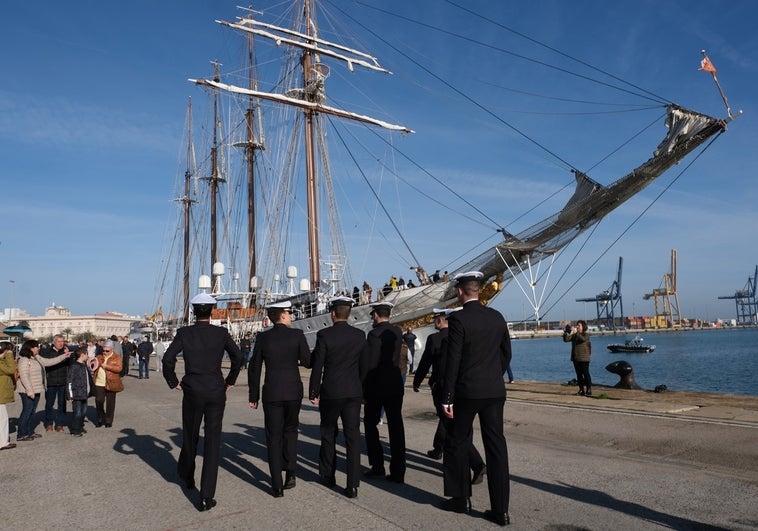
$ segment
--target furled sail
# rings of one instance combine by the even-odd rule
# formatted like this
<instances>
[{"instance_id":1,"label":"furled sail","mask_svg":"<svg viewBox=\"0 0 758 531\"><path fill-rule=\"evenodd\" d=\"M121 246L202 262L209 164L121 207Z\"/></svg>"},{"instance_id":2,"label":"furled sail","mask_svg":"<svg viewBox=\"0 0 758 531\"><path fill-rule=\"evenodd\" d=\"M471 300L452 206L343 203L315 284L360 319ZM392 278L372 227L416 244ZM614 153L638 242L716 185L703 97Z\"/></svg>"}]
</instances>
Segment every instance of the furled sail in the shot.
<instances>
[{"instance_id":1,"label":"furled sail","mask_svg":"<svg viewBox=\"0 0 758 531\"><path fill-rule=\"evenodd\" d=\"M456 270L460 272L474 269L481 270L487 278L497 277L503 270L501 282L517 274L528 261L533 264L557 252L620 205L647 186L658 177L711 137L725 130L726 122L670 104L667 111L666 125L670 130L649 160L608 186L602 186L580 172L576 172L576 189L562 210L514 236L507 235L503 241Z\"/></svg>"}]
</instances>

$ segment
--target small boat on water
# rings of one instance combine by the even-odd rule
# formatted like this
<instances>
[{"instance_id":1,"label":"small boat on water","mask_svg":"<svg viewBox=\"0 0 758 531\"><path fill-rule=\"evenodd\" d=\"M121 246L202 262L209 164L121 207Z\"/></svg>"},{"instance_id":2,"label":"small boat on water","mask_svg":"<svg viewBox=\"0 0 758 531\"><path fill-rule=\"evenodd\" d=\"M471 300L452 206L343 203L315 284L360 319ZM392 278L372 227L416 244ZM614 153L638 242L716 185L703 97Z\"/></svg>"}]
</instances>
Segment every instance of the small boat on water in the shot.
<instances>
[{"instance_id":1,"label":"small boat on water","mask_svg":"<svg viewBox=\"0 0 758 531\"><path fill-rule=\"evenodd\" d=\"M610 344L606 346L611 352L616 353L621 352L644 353L653 352L655 349L655 345L644 343L643 337L635 336L635 338L626 341L622 344Z\"/></svg>"}]
</instances>

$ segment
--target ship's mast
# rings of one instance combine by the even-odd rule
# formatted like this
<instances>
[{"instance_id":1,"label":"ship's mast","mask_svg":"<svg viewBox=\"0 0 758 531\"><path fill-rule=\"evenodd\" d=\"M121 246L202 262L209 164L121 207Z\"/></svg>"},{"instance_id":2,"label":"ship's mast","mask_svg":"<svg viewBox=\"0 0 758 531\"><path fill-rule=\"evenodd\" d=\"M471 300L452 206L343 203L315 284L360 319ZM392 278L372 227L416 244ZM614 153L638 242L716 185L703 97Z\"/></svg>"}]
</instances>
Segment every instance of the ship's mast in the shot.
<instances>
[{"instance_id":1,"label":"ship's mast","mask_svg":"<svg viewBox=\"0 0 758 531\"><path fill-rule=\"evenodd\" d=\"M315 148L314 144L316 111L307 107L303 111L305 119L306 194L308 221L309 262L311 285L317 289L320 285L320 275L317 188L317 176ZM319 74L314 70L314 52L304 47L301 60L304 82L304 97L306 101L317 103L323 103L323 101L318 101L319 95L324 93L318 87L324 83L318 79ZM315 20L311 20L314 12L311 0L305 0L304 5L305 32L309 39L305 42L312 43L315 38Z\"/></svg>"},{"instance_id":2,"label":"ship's mast","mask_svg":"<svg viewBox=\"0 0 758 531\"><path fill-rule=\"evenodd\" d=\"M255 170L256 150L260 146L256 143L254 127L254 99L251 95L248 100L248 107L245 114L247 133L247 140L245 148L245 156L247 168L248 208L247 207L248 243L248 284L247 288L251 288L250 283L257 276L256 264L257 260L256 251L256 226L255 203ZM248 58L249 76L248 83L251 90L256 90L253 68L254 64L253 51L253 34L247 34L248 40Z\"/></svg>"},{"instance_id":3,"label":"ship's mast","mask_svg":"<svg viewBox=\"0 0 758 531\"><path fill-rule=\"evenodd\" d=\"M190 195L191 190L192 168L193 167L192 160L193 151L192 142L192 107L191 98L189 98L187 116L188 129L187 162L184 184L184 195L182 199L183 205L183 227L184 231L183 246L183 259L182 306L182 324L187 325L189 321L190 279L190 235L191 205L193 201Z\"/></svg>"},{"instance_id":4,"label":"ship's mast","mask_svg":"<svg viewBox=\"0 0 758 531\"><path fill-rule=\"evenodd\" d=\"M211 161L211 175L209 179L210 189L211 194L210 201L211 212L210 229L211 268L212 276L214 264L218 263L217 244L217 199L219 183L225 181L220 174L218 164L218 110L219 90L214 88L213 93L213 137L210 155ZM214 61L214 81L220 81L219 69L219 65L218 61ZM216 279L214 274L213 282L212 286L216 286Z\"/></svg>"},{"instance_id":5,"label":"ship's mast","mask_svg":"<svg viewBox=\"0 0 758 531\"><path fill-rule=\"evenodd\" d=\"M368 124L395 131L409 133L414 132L406 127L326 105L324 82L329 72L328 66L320 62L320 56L343 62L352 73L355 66L389 74L374 56L319 38L315 21L315 0L304 0L303 15L306 24L302 31L284 28L247 18L235 23L223 21L217 21L222 25L275 41L277 46L283 45L299 48L302 52L299 63L303 71L303 89L292 89L286 94L258 91L252 76L249 89L219 82L217 74L214 80L200 79L189 79L193 83L214 88L214 94L219 90L231 93L247 95L251 103L246 116L248 131L247 140L241 144L246 148L248 168L248 186L251 193L255 182L253 167L256 149L263 149L262 130L257 142L254 133L254 105L261 100L265 100L300 109L304 118L305 170L309 256L309 272L312 289L318 290L321 286L320 241L318 204L319 170L316 153L322 146L317 146L318 130L318 114L324 114ZM254 277L256 272L253 192L248 201L248 216L250 260L250 278Z\"/></svg>"}]
</instances>

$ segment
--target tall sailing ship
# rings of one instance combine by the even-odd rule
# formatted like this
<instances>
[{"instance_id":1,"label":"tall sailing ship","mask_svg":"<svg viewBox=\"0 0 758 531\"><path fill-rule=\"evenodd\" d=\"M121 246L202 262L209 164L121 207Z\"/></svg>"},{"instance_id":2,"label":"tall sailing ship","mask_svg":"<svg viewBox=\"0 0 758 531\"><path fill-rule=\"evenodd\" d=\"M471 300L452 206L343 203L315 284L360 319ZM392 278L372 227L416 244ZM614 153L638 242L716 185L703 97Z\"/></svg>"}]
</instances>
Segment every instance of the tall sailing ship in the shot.
<instances>
[{"instance_id":1,"label":"tall sailing ship","mask_svg":"<svg viewBox=\"0 0 758 531\"><path fill-rule=\"evenodd\" d=\"M266 327L264 306L278 300L290 299L295 309L294 327L301 328L312 345L317 331L330 325L327 301L337 294L355 295L356 303L351 316L352 325L368 330L371 324L369 303L380 297L394 304L393 323L419 327L431 322L431 308L455 306L457 297L452 279L457 272L476 270L484 272L483 302L488 303L511 281L525 274L531 287L541 262L552 264L559 251L708 140L724 131L729 120L710 117L666 102L666 132L650 158L607 186L573 167L574 191L559 211L519 232L512 232L503 227L496 227L497 242L471 256L464 257L441 278L431 275L401 235L400 240L407 249L412 285L388 291L375 284L370 292L363 289L365 279L353 279L340 218L340 208L359 208L354 204L338 204L335 177L330 161L330 151L355 139L355 130L372 135L387 134L386 149L393 145L392 137L414 133L410 127L345 109L330 100L327 89L333 69L341 69L340 76L390 73L375 56L320 36L315 0L298 0L291 12L293 21L290 27L267 23L263 14L250 9L233 21L216 21L229 30L240 34L246 44L244 75L234 70L225 80L220 63L213 63L213 77L189 80L204 88L211 102L210 126L203 130L208 148L196 149L191 103L188 107L186 163L180 196L176 199L181 217L177 231L170 234L152 323L166 334L190 322L190 297L199 290L207 291L220 302L212 318L238 335ZM358 167L365 155L352 151L346 159L354 166L337 170L367 184L367 194L375 210L386 213L385 227L399 228L378 193L381 171L371 174ZM261 46L280 52L283 66L273 80L263 81L256 58ZM539 301L536 295L531 305L539 318Z\"/></svg>"}]
</instances>

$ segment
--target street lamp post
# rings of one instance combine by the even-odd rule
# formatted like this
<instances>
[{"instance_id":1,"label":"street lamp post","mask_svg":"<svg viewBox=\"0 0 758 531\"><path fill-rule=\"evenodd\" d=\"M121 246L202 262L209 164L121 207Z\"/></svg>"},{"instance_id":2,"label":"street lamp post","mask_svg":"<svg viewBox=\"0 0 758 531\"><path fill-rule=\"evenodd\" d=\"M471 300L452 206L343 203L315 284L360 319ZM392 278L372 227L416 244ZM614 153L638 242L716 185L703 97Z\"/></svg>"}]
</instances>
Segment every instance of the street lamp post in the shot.
<instances>
[{"instance_id":1,"label":"street lamp post","mask_svg":"<svg viewBox=\"0 0 758 531\"><path fill-rule=\"evenodd\" d=\"M8 320L9 324L12 319L13 311L13 289L15 284L15 280L9 280L10 286L9 307L9 311Z\"/></svg>"}]
</instances>

